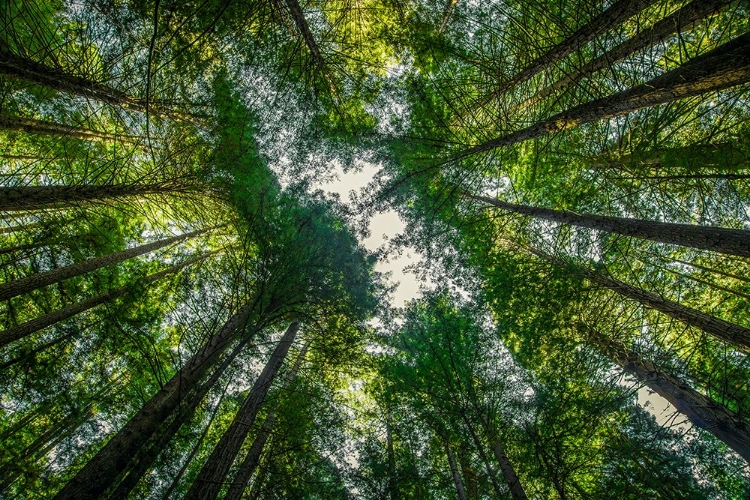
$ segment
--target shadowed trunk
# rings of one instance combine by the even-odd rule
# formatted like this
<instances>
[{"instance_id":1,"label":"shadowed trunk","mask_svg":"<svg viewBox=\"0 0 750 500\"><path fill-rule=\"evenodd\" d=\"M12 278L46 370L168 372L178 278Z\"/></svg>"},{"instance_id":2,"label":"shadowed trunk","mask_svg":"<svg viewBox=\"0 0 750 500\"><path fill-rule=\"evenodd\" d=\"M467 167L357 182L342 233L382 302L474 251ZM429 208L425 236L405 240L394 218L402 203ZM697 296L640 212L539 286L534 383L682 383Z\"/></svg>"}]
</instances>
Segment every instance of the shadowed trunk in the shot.
<instances>
[{"instance_id":1,"label":"shadowed trunk","mask_svg":"<svg viewBox=\"0 0 750 500\"><path fill-rule=\"evenodd\" d=\"M486 142L467 149L453 158L457 159L561 131L583 124L606 119L629 113L637 110L739 85L750 81L750 34L745 34L703 55L696 57L679 67L649 81L625 91L580 105L516 132Z\"/></svg>"},{"instance_id":2,"label":"shadowed trunk","mask_svg":"<svg viewBox=\"0 0 750 500\"><path fill-rule=\"evenodd\" d=\"M107 201L130 197L154 194L184 193L197 191L196 186L177 184L170 182L153 184L120 184L67 186L63 185L0 187L0 211L6 212L39 210L74 207L82 203Z\"/></svg>"},{"instance_id":3,"label":"shadowed trunk","mask_svg":"<svg viewBox=\"0 0 750 500\"><path fill-rule=\"evenodd\" d=\"M101 268L116 264L124 261L194 237L206 233L213 228L208 228L164 239L154 242L107 255L95 258L53 270L36 273L30 276L16 280L0 286L0 300L6 300L52 284L95 271Z\"/></svg>"},{"instance_id":4,"label":"shadowed trunk","mask_svg":"<svg viewBox=\"0 0 750 500\"><path fill-rule=\"evenodd\" d=\"M261 405L293 342L299 329L299 322L294 321L288 328L258 378L253 385L246 399L227 430L207 460L187 494L185 500L208 500L217 498L226 479L227 474L240 450L245 439L256 418Z\"/></svg>"},{"instance_id":5,"label":"shadowed trunk","mask_svg":"<svg viewBox=\"0 0 750 500\"><path fill-rule=\"evenodd\" d=\"M12 116L0 115L0 130L40 135L48 135L58 137L66 137L83 140L106 142L114 142L137 143L146 139L138 136L119 134L111 134L72 125L67 125L41 120Z\"/></svg>"},{"instance_id":6,"label":"shadowed trunk","mask_svg":"<svg viewBox=\"0 0 750 500\"><path fill-rule=\"evenodd\" d=\"M185 398L199 383L201 378L212 368L229 344L243 332L250 317L254 304L248 302L233 316L224 325L219 332L211 337L206 345L195 354L192 359L177 372L123 427L62 489L54 498L58 500L86 500L98 498L111 487L118 477L126 468L141 447L178 408ZM252 331L246 336L249 341L256 332Z\"/></svg>"},{"instance_id":7,"label":"shadowed trunk","mask_svg":"<svg viewBox=\"0 0 750 500\"><path fill-rule=\"evenodd\" d=\"M689 418L694 425L707 431L723 442L750 463L750 426L741 416L692 388L651 361L644 359L634 352L597 331L589 330L588 338L597 349L612 359L626 371L671 403L675 408Z\"/></svg>"},{"instance_id":8,"label":"shadowed trunk","mask_svg":"<svg viewBox=\"0 0 750 500\"><path fill-rule=\"evenodd\" d=\"M574 213L575 212L514 204L483 196L465 195L465 198L486 203L504 210L536 218L567 224L664 243L677 245L744 257L750 256L750 231L676 223L661 222L648 220Z\"/></svg>"},{"instance_id":9,"label":"shadowed trunk","mask_svg":"<svg viewBox=\"0 0 750 500\"><path fill-rule=\"evenodd\" d=\"M452 476L459 500L469 500L466 493L452 449L447 439L444 439L444 445Z\"/></svg>"},{"instance_id":10,"label":"shadowed trunk","mask_svg":"<svg viewBox=\"0 0 750 500\"><path fill-rule=\"evenodd\" d=\"M34 319L0 332L0 347L8 344L54 324L63 321L83 312L127 294L133 289L133 285L129 284L98 295L56 311L51 312ZM209 256L216 253L216 251L205 255L188 260L180 264L153 274L143 279L138 285L145 286L155 282L167 276L175 273L190 265L203 260Z\"/></svg>"}]
</instances>

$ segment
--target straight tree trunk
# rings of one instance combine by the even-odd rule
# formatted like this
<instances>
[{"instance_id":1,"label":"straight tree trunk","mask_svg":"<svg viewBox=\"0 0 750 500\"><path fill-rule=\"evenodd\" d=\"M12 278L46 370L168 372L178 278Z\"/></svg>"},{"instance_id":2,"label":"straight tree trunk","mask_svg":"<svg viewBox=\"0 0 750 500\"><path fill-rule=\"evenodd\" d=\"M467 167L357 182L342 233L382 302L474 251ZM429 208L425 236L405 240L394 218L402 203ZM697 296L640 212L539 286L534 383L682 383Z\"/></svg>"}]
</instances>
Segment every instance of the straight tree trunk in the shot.
<instances>
[{"instance_id":1,"label":"straight tree trunk","mask_svg":"<svg viewBox=\"0 0 750 500\"><path fill-rule=\"evenodd\" d=\"M158 429L165 420L177 410L184 399L199 383L201 379L218 360L221 354L235 338L243 334L255 304L249 301L225 323L219 332L211 337L206 345L195 354L192 359L175 374L128 422L62 489L54 498L58 500L92 500L98 498L111 487L143 445ZM249 340L255 332L246 335Z\"/></svg>"},{"instance_id":2,"label":"straight tree trunk","mask_svg":"<svg viewBox=\"0 0 750 500\"><path fill-rule=\"evenodd\" d=\"M285 0L288 9L293 20L311 55L314 62L321 70L325 68L326 63L321 53L318 45L312 33L299 3L297 0Z\"/></svg>"},{"instance_id":3,"label":"straight tree trunk","mask_svg":"<svg viewBox=\"0 0 750 500\"><path fill-rule=\"evenodd\" d=\"M0 332L0 347L20 339L54 324L58 323L97 306L127 294L133 289L133 285L129 284L82 301L56 311L51 312L34 319ZM167 276L175 273L190 265L203 260L215 252L193 258L179 264L153 274L143 279L138 285L145 286L155 282Z\"/></svg>"},{"instance_id":4,"label":"straight tree trunk","mask_svg":"<svg viewBox=\"0 0 750 500\"><path fill-rule=\"evenodd\" d=\"M216 369L209 379L200 386L194 395L187 398L188 402L185 408L180 408L176 416L168 426L140 449L132 461L134 464L128 469L127 474L112 494L107 497L111 500L125 500L140 480L151 467L162 451L174 437L183 425L191 420L200 404L211 389L223 375L231 364L246 346L248 339L242 339Z\"/></svg>"},{"instance_id":5,"label":"straight tree trunk","mask_svg":"<svg viewBox=\"0 0 750 500\"><path fill-rule=\"evenodd\" d=\"M620 0L573 33L559 44L550 49L533 61L524 69L502 85L495 95L497 97L523 83L553 65L561 61L567 56L608 30L621 24L629 18L640 12L656 2L656 0Z\"/></svg>"},{"instance_id":6,"label":"straight tree trunk","mask_svg":"<svg viewBox=\"0 0 750 500\"><path fill-rule=\"evenodd\" d=\"M697 328L724 342L746 351L750 351L750 329L715 317L664 298L657 294L631 285L599 272L571 264L546 253L530 247L524 247L530 252L558 266L571 268L575 272L584 276L592 283L611 290L623 296L636 301L645 307L661 312L686 324Z\"/></svg>"},{"instance_id":7,"label":"straight tree trunk","mask_svg":"<svg viewBox=\"0 0 750 500\"><path fill-rule=\"evenodd\" d=\"M251 478L259 463L262 452L266 442L272 431L276 416L274 411L270 411L267 415L259 432L239 467L228 490L224 500L240 500ZM285 386L289 386L296 377L308 350L310 343L309 340L300 351L290 372L287 374Z\"/></svg>"},{"instance_id":8,"label":"straight tree trunk","mask_svg":"<svg viewBox=\"0 0 750 500\"><path fill-rule=\"evenodd\" d=\"M450 445L447 439L444 439L444 445L449 464L451 471L452 476L459 500L468 500L468 499L458 468L455 457L452 450Z\"/></svg>"},{"instance_id":9,"label":"straight tree trunk","mask_svg":"<svg viewBox=\"0 0 750 500\"><path fill-rule=\"evenodd\" d=\"M199 120L187 113L182 113L142 99L135 98L112 87L71 74L57 68L47 66L11 53L4 49L0 49L0 75L26 81L30 83L47 87L57 91L93 99L131 111L144 112L148 111L159 116L202 126Z\"/></svg>"},{"instance_id":10,"label":"straight tree trunk","mask_svg":"<svg viewBox=\"0 0 750 500\"><path fill-rule=\"evenodd\" d=\"M499 465L505 480L510 489L512 496L514 500L524 500L528 498L521 482L517 475L513 466L505 453L504 448L499 440L496 436L491 442L492 451Z\"/></svg>"},{"instance_id":11,"label":"straight tree trunk","mask_svg":"<svg viewBox=\"0 0 750 500\"><path fill-rule=\"evenodd\" d=\"M574 213L575 212L514 204L483 196L464 195L469 199L486 203L503 210L554 222L567 224L659 242L744 257L750 256L750 231L676 223L661 222L648 220Z\"/></svg>"},{"instance_id":12,"label":"straight tree trunk","mask_svg":"<svg viewBox=\"0 0 750 500\"><path fill-rule=\"evenodd\" d=\"M697 391L653 362L642 357L597 331L589 331L588 338L597 349L612 359L626 371L671 403L676 409L688 417L693 424L709 432L750 463L750 426L740 415Z\"/></svg>"},{"instance_id":13,"label":"straight tree trunk","mask_svg":"<svg viewBox=\"0 0 750 500\"><path fill-rule=\"evenodd\" d=\"M607 68L631 55L647 48L663 39L691 28L700 21L717 13L732 2L732 0L694 0L656 23L652 27L641 32L613 48L604 54L594 59L550 85L536 93L533 97L522 103L517 109L523 109L533 102L537 102L556 92L576 83L582 79L600 70Z\"/></svg>"},{"instance_id":14,"label":"straight tree trunk","mask_svg":"<svg viewBox=\"0 0 750 500\"><path fill-rule=\"evenodd\" d=\"M288 351L295 339L300 326L299 322L295 321L290 325L263 369L233 421L216 446L201 470L186 496L186 500L209 500L217 498L226 479L227 474L240 450L277 373L282 365Z\"/></svg>"},{"instance_id":15,"label":"straight tree trunk","mask_svg":"<svg viewBox=\"0 0 750 500\"><path fill-rule=\"evenodd\" d=\"M454 159L458 159L497 148L518 143L568 129L583 124L611 118L641 109L735 86L750 81L750 33L740 36L700 56L694 58L683 65L645 83L622 92L577 106L516 132L486 142L467 149L457 155Z\"/></svg>"},{"instance_id":16,"label":"straight tree trunk","mask_svg":"<svg viewBox=\"0 0 750 500\"><path fill-rule=\"evenodd\" d=\"M27 277L16 280L6 284L0 285L0 300L6 300L52 284L95 271L101 268L119 263L132 258L149 253L164 247L192 238L210 231L212 229L203 229L164 239L158 241L95 258L48 271L40 272Z\"/></svg>"},{"instance_id":17,"label":"straight tree trunk","mask_svg":"<svg viewBox=\"0 0 750 500\"><path fill-rule=\"evenodd\" d=\"M0 212L30 211L74 207L82 203L101 202L151 194L159 194L182 193L196 191L195 187L168 182L153 184L121 184L99 185L58 185L36 186L0 187Z\"/></svg>"},{"instance_id":18,"label":"straight tree trunk","mask_svg":"<svg viewBox=\"0 0 750 500\"><path fill-rule=\"evenodd\" d=\"M0 130L39 135L48 135L58 137L66 137L83 140L105 142L115 142L136 143L145 139L137 136L113 134L71 125L66 125L47 121L28 118L5 115L0 115Z\"/></svg>"},{"instance_id":19,"label":"straight tree trunk","mask_svg":"<svg viewBox=\"0 0 750 500\"><path fill-rule=\"evenodd\" d=\"M447 0L441 24L438 30L438 33L442 33L447 25L454 11L457 4L458 4L458 0Z\"/></svg>"},{"instance_id":20,"label":"straight tree trunk","mask_svg":"<svg viewBox=\"0 0 750 500\"><path fill-rule=\"evenodd\" d=\"M495 472L491 467L486 453L484 449L484 446L474 430L474 429L466 415L465 411L462 408L461 412L461 416L470 434L479 455L485 467L485 469L492 484L498 498L503 497L503 492L497 480Z\"/></svg>"},{"instance_id":21,"label":"straight tree trunk","mask_svg":"<svg viewBox=\"0 0 750 500\"><path fill-rule=\"evenodd\" d=\"M388 459L388 473L389 471L388 486L390 500L399 500L399 487L397 479L397 471L394 448L393 437L391 422L390 410L389 408L386 420L386 435Z\"/></svg>"}]
</instances>

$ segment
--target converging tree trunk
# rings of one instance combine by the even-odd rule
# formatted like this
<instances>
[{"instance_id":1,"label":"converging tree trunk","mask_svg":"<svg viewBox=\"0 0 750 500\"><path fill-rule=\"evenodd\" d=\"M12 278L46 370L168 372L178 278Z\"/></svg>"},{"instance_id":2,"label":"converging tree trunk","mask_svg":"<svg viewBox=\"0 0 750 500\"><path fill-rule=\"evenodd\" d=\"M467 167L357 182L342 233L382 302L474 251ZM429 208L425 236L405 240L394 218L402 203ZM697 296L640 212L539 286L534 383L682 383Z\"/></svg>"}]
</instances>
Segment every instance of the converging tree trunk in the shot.
<instances>
[{"instance_id":1,"label":"converging tree trunk","mask_svg":"<svg viewBox=\"0 0 750 500\"><path fill-rule=\"evenodd\" d=\"M693 424L709 432L724 443L750 463L750 425L740 415L697 391L653 362L642 357L599 332L588 329L588 338L596 348L612 359L626 371L671 403L675 408L689 418Z\"/></svg>"},{"instance_id":2,"label":"converging tree trunk","mask_svg":"<svg viewBox=\"0 0 750 500\"><path fill-rule=\"evenodd\" d=\"M124 261L197 236L212 230L214 228L207 228L183 234L107 255L90 259L53 270L41 272L11 282L0 286L0 300L6 300L40 288L91 272L107 266L113 265Z\"/></svg>"},{"instance_id":3,"label":"converging tree trunk","mask_svg":"<svg viewBox=\"0 0 750 500\"><path fill-rule=\"evenodd\" d=\"M138 136L122 134L113 134L71 125L67 125L36 119L4 115L0 115L0 130L39 135L46 135L92 141L109 142L136 143L146 139Z\"/></svg>"},{"instance_id":4,"label":"converging tree trunk","mask_svg":"<svg viewBox=\"0 0 750 500\"><path fill-rule=\"evenodd\" d=\"M550 221L567 224L659 242L712 251L725 254L746 257L750 256L750 231L676 223L661 222L641 219L633 219L572 212L510 203L484 196L465 195L465 198L486 203L503 210Z\"/></svg>"},{"instance_id":5,"label":"converging tree trunk","mask_svg":"<svg viewBox=\"0 0 750 500\"><path fill-rule=\"evenodd\" d=\"M52 67L18 56L0 48L0 75L26 81L30 83L51 88L55 90L73 95L82 96L133 111L142 112L148 111L156 115L190 123L198 126L202 126L199 120L189 114L166 108L156 103L132 97L112 87L71 74L57 68Z\"/></svg>"},{"instance_id":6,"label":"converging tree trunk","mask_svg":"<svg viewBox=\"0 0 750 500\"><path fill-rule=\"evenodd\" d=\"M444 439L444 445L452 476L459 500L469 500L462 481L453 451L446 437Z\"/></svg>"},{"instance_id":7,"label":"converging tree trunk","mask_svg":"<svg viewBox=\"0 0 750 500\"><path fill-rule=\"evenodd\" d=\"M107 443L62 489L55 497L56 500L92 500L98 498L110 488L142 446L174 412L216 362L231 342L244 332L255 303L247 303L224 324L220 331L211 337L206 345L163 386ZM244 336L250 341L256 330L252 330Z\"/></svg>"},{"instance_id":8,"label":"converging tree trunk","mask_svg":"<svg viewBox=\"0 0 750 500\"><path fill-rule=\"evenodd\" d=\"M266 417L261 428L239 467L230 485L224 500L240 500L249 482L259 463L266 442L272 431L276 416L275 411L270 411ZM310 343L309 340L300 351L296 358L294 365L287 375L285 385L287 387L293 382L297 375L308 350Z\"/></svg>"},{"instance_id":9,"label":"converging tree trunk","mask_svg":"<svg viewBox=\"0 0 750 500\"><path fill-rule=\"evenodd\" d=\"M606 119L625 114L641 109L739 85L750 81L750 33L738 37L705 54L694 58L681 66L645 83L611 96L595 100L575 107L516 132L494 139L467 149L457 155L454 159L458 159L497 148L514 144L571 128L583 124Z\"/></svg>"},{"instance_id":10,"label":"converging tree trunk","mask_svg":"<svg viewBox=\"0 0 750 500\"><path fill-rule=\"evenodd\" d=\"M188 193L197 191L197 187L169 182L151 184L120 184L98 185L59 185L35 186L0 187L0 212L28 211L74 207L83 203L102 202L124 198L156 194Z\"/></svg>"},{"instance_id":11,"label":"converging tree trunk","mask_svg":"<svg viewBox=\"0 0 750 500\"><path fill-rule=\"evenodd\" d=\"M54 324L68 319L76 315L129 293L133 288L132 283L113 290L103 293L56 311L51 312L34 319L0 332L0 347L20 339ZM143 279L138 285L143 286L153 283L167 276L175 273L188 266L205 259L216 251L205 255L189 259L184 262L153 274Z\"/></svg>"},{"instance_id":12,"label":"converging tree trunk","mask_svg":"<svg viewBox=\"0 0 750 500\"><path fill-rule=\"evenodd\" d=\"M290 325L271 356L260 375L253 385L246 399L227 430L207 460L187 494L185 500L209 500L217 498L226 479L227 474L233 463L246 437L256 418L261 405L267 394L275 377L283 363L287 353L295 339L300 326L299 322L295 321Z\"/></svg>"},{"instance_id":13,"label":"converging tree trunk","mask_svg":"<svg viewBox=\"0 0 750 500\"><path fill-rule=\"evenodd\" d=\"M556 92L563 89L600 70L607 68L633 54L645 49L667 37L689 29L699 21L719 12L723 8L730 4L733 0L694 0L656 23L650 28L644 30L575 70L567 74L556 82L539 91L531 98L519 105L517 109L522 109L534 102L538 102Z\"/></svg>"}]
</instances>

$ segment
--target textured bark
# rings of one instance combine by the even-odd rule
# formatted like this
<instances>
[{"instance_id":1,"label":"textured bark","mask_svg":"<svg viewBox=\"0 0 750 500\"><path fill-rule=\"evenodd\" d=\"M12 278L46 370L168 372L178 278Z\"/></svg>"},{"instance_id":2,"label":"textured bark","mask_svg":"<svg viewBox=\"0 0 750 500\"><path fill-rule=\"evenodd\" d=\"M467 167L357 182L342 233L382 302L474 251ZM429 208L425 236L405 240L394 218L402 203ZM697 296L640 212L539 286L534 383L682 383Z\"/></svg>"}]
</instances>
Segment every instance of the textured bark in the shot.
<instances>
[{"instance_id":1,"label":"textured bark","mask_svg":"<svg viewBox=\"0 0 750 500\"><path fill-rule=\"evenodd\" d=\"M533 61L524 69L502 85L495 96L499 97L503 93L526 81L553 65L559 62L565 57L608 30L622 23L628 19L656 2L656 0L619 0L606 10L594 18L556 46L550 49Z\"/></svg>"},{"instance_id":2,"label":"textured bark","mask_svg":"<svg viewBox=\"0 0 750 500\"><path fill-rule=\"evenodd\" d=\"M253 385L246 399L227 430L207 460L187 494L185 500L208 500L217 498L226 479L227 474L240 450L245 439L256 418L261 405L267 394L275 377L283 363L287 353L293 342L299 329L299 322L294 322L289 327L275 349L260 375Z\"/></svg>"},{"instance_id":3,"label":"textured bark","mask_svg":"<svg viewBox=\"0 0 750 500\"><path fill-rule=\"evenodd\" d=\"M645 83L608 97L595 100L575 107L516 132L497 138L467 149L454 158L457 159L561 131L583 124L606 119L625 114L641 109L739 85L750 81L750 34L745 34L703 55L696 57L683 65Z\"/></svg>"},{"instance_id":4,"label":"textured bark","mask_svg":"<svg viewBox=\"0 0 750 500\"><path fill-rule=\"evenodd\" d=\"M486 203L504 210L541 219L567 224L659 242L706 250L731 255L746 257L750 256L750 231L676 223L661 222L641 219L634 219L586 214L581 214L564 210L559 210L508 203L492 198L482 196L464 195L469 199Z\"/></svg>"},{"instance_id":5,"label":"textured bark","mask_svg":"<svg viewBox=\"0 0 750 500\"><path fill-rule=\"evenodd\" d=\"M462 481L459 472L455 457L449 443L446 438L444 445L449 464L451 471L452 476L459 500L468 500L468 498Z\"/></svg>"},{"instance_id":6,"label":"textured bark","mask_svg":"<svg viewBox=\"0 0 750 500\"><path fill-rule=\"evenodd\" d=\"M123 198L153 194L185 193L195 191L194 187L187 185L182 185L171 183L144 184L134 184L89 185L71 186L60 185L38 186L0 187L0 212L28 211L72 207L77 206L82 203L110 201Z\"/></svg>"},{"instance_id":7,"label":"textured bark","mask_svg":"<svg viewBox=\"0 0 750 500\"><path fill-rule=\"evenodd\" d=\"M266 417L261 428L239 467L231 483L224 500L240 500L252 475L255 471L259 463L266 442L272 431L276 416L273 410ZM285 385L288 387L296 377L308 350L310 344L309 340L301 350L298 355L292 368L287 375Z\"/></svg>"},{"instance_id":8,"label":"textured bark","mask_svg":"<svg viewBox=\"0 0 750 500\"><path fill-rule=\"evenodd\" d=\"M133 285L129 284L76 303L62 309L51 312L34 319L0 332L0 347L8 344L54 324L63 321L83 312L127 294L133 289ZM153 274L141 280L140 285L145 286L155 282L184 268L206 258L209 254L188 260L182 263Z\"/></svg>"},{"instance_id":9,"label":"textured bark","mask_svg":"<svg viewBox=\"0 0 750 500\"><path fill-rule=\"evenodd\" d=\"M83 140L106 142L118 142L135 143L143 140L143 138L136 136L122 134L122 135L108 133L71 125L66 125L42 120L4 115L0 115L0 130L40 135L49 135L59 137L66 137Z\"/></svg>"},{"instance_id":10,"label":"textured bark","mask_svg":"<svg viewBox=\"0 0 750 500\"><path fill-rule=\"evenodd\" d=\"M528 498L525 492L522 484L516 473L512 464L505 453L504 448L499 440L496 436L491 442L492 451L500 467L506 482L509 487L514 500L524 500Z\"/></svg>"},{"instance_id":11,"label":"textured bark","mask_svg":"<svg viewBox=\"0 0 750 500\"><path fill-rule=\"evenodd\" d=\"M563 260L533 248L526 247L528 251L558 266L572 268L575 272L584 276L593 283L636 301L646 307L659 311L688 325L693 326L711 335L717 339L730 344L746 351L750 351L750 329L715 317L664 298L659 295L628 284L608 275L579 266L575 266Z\"/></svg>"},{"instance_id":12,"label":"textured bark","mask_svg":"<svg viewBox=\"0 0 750 500\"><path fill-rule=\"evenodd\" d=\"M649 29L643 31L613 48L604 54L594 59L568 74L553 84L548 86L536 93L533 97L521 104L518 108L523 109L533 102L537 102L559 91L600 70L607 68L631 55L647 48L665 38L689 29L702 20L717 13L732 2L732 0L693 0L692 2L684 6L663 19L657 22Z\"/></svg>"},{"instance_id":13,"label":"textured bark","mask_svg":"<svg viewBox=\"0 0 750 500\"><path fill-rule=\"evenodd\" d=\"M321 68L324 68L326 64L315 39L304 16L304 14L297 0L285 0L288 9L297 29L302 37L316 65Z\"/></svg>"},{"instance_id":14,"label":"textured bark","mask_svg":"<svg viewBox=\"0 0 750 500\"><path fill-rule=\"evenodd\" d=\"M144 405L128 422L63 488L55 497L58 500L86 500L98 498L111 487L116 479L125 469L146 440L150 439L166 419L176 411L185 397L197 386L201 378L213 367L229 344L244 330L253 308L252 304L248 303L225 323L219 332L210 338L207 344ZM247 339L252 338L253 330Z\"/></svg>"},{"instance_id":15,"label":"textured bark","mask_svg":"<svg viewBox=\"0 0 750 500\"><path fill-rule=\"evenodd\" d=\"M185 234L164 239L154 242L81 262L49 271L40 272L11 282L0 286L0 300L6 300L29 292L33 290L88 273L92 272L101 268L119 263L124 261L194 237L210 231L210 229L203 229Z\"/></svg>"},{"instance_id":16,"label":"textured bark","mask_svg":"<svg viewBox=\"0 0 750 500\"><path fill-rule=\"evenodd\" d=\"M174 437L183 425L191 420L200 404L211 389L223 375L231 364L246 346L248 339L242 339L214 371L210 378L201 384L195 393L186 399L186 405L178 410L177 414L168 426L140 449L132 461L126 475L114 491L107 497L111 500L120 499L126 499L132 490L151 467L161 452Z\"/></svg>"},{"instance_id":17,"label":"textured bark","mask_svg":"<svg viewBox=\"0 0 750 500\"><path fill-rule=\"evenodd\" d=\"M626 371L634 376L641 382L667 400L679 411L689 418L693 424L711 433L750 463L750 426L740 415L697 391L653 362L641 357L636 353L613 341L599 332L589 331L589 339L596 348L611 358Z\"/></svg>"},{"instance_id":18,"label":"textured bark","mask_svg":"<svg viewBox=\"0 0 750 500\"><path fill-rule=\"evenodd\" d=\"M30 83L47 87L66 93L86 97L129 110L140 112L149 112L160 116L187 122L195 125L202 126L199 120L188 114L169 109L145 100L135 98L112 87L71 74L57 68L51 67L13 54L4 49L0 49L0 75L26 81Z\"/></svg>"}]
</instances>

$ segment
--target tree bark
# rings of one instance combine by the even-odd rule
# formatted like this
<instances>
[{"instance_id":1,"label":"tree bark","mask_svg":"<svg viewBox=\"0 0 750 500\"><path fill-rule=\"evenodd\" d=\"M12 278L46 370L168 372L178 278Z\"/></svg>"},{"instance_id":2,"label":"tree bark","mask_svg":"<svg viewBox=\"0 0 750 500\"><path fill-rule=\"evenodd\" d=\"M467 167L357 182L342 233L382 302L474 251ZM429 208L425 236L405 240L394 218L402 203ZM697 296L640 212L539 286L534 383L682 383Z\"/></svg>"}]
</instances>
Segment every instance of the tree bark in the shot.
<instances>
[{"instance_id":1,"label":"tree bark","mask_svg":"<svg viewBox=\"0 0 750 500\"><path fill-rule=\"evenodd\" d=\"M157 194L182 193L196 191L195 187L188 185L181 185L169 182L162 183L141 185L137 184L84 185L77 186L63 185L0 187L0 212L28 211L74 207L82 203L107 201L130 197Z\"/></svg>"},{"instance_id":2,"label":"tree bark","mask_svg":"<svg viewBox=\"0 0 750 500\"><path fill-rule=\"evenodd\" d=\"M656 23L649 29L643 31L613 48L604 54L594 59L538 92L531 98L519 105L517 109L523 109L533 102L537 102L557 92L602 69L607 68L633 54L649 47L662 39L689 29L700 21L719 12L723 8L730 4L733 0L694 0Z\"/></svg>"},{"instance_id":3,"label":"tree bark","mask_svg":"<svg viewBox=\"0 0 750 500\"><path fill-rule=\"evenodd\" d=\"M163 449L167 446L183 425L192 419L198 407L210 390L223 375L231 364L246 346L248 339L242 339L216 369L209 379L200 385L195 394L188 398L187 406L177 410L177 414L172 421L162 432L158 433L141 448L133 459L126 475L111 495L107 496L111 500L120 499L124 500L154 463Z\"/></svg>"},{"instance_id":4,"label":"tree bark","mask_svg":"<svg viewBox=\"0 0 750 500\"><path fill-rule=\"evenodd\" d=\"M26 81L30 83L47 87L65 93L86 97L129 110L140 112L149 112L162 117L174 119L202 127L201 122L193 116L163 107L157 104L133 97L112 87L71 74L57 68L50 67L31 60L13 54L4 49L0 49L0 75Z\"/></svg>"},{"instance_id":5,"label":"tree bark","mask_svg":"<svg viewBox=\"0 0 750 500\"><path fill-rule=\"evenodd\" d=\"M177 409L187 395L196 387L200 380L218 360L219 356L238 335L244 330L255 304L249 302L227 321L218 333L212 336L206 345L195 354L192 359L175 374L128 422L62 489L54 498L58 500L92 500L98 498L113 485L118 476L122 473L146 440L150 438L167 418ZM255 332L246 335L249 340Z\"/></svg>"},{"instance_id":6,"label":"tree bark","mask_svg":"<svg viewBox=\"0 0 750 500\"><path fill-rule=\"evenodd\" d=\"M567 224L659 242L744 257L750 256L750 231L724 228L665 222L588 214L508 203L492 198L482 196L464 195L465 198L486 203L504 210L536 218Z\"/></svg>"},{"instance_id":7,"label":"tree bark","mask_svg":"<svg viewBox=\"0 0 750 500\"><path fill-rule=\"evenodd\" d=\"M0 300L7 300L34 290L97 270L101 268L119 263L124 261L194 237L206 233L212 229L203 229L172 237L107 255L86 260L78 263L52 270L36 273L30 276L16 280L0 286Z\"/></svg>"},{"instance_id":8,"label":"tree bark","mask_svg":"<svg viewBox=\"0 0 750 500\"><path fill-rule=\"evenodd\" d=\"M452 476L459 500L468 500L468 498L461 478L459 472L455 457L452 450L450 445L447 439L444 439L444 445L449 464L451 471Z\"/></svg>"},{"instance_id":9,"label":"tree bark","mask_svg":"<svg viewBox=\"0 0 750 500\"><path fill-rule=\"evenodd\" d=\"M492 451L500 467L506 482L509 487L514 500L524 500L528 498L521 482L517 475L513 466L505 453L504 448L498 439L495 437L491 442Z\"/></svg>"},{"instance_id":10,"label":"tree bark","mask_svg":"<svg viewBox=\"0 0 750 500\"><path fill-rule=\"evenodd\" d=\"M105 142L115 142L136 143L145 139L137 136L111 134L81 127L70 125L66 125L42 120L4 115L0 115L0 130L40 135L48 135L58 137L66 137L83 140Z\"/></svg>"},{"instance_id":11,"label":"tree bark","mask_svg":"<svg viewBox=\"0 0 750 500\"><path fill-rule=\"evenodd\" d=\"M54 324L63 321L83 312L121 296L125 295L133 289L133 285L129 284L82 301L56 311L51 312L34 319L0 332L0 347L20 339ZM146 286L181 270L186 267L204 259L217 252L212 252L206 255L190 259L184 262L153 274L140 281L139 285Z\"/></svg>"},{"instance_id":12,"label":"tree bark","mask_svg":"<svg viewBox=\"0 0 750 500\"><path fill-rule=\"evenodd\" d=\"M739 85L750 81L750 34L744 34L708 52L689 61L683 65L645 83L622 92L577 106L519 131L494 139L467 149L453 158L458 159L497 148L514 144L571 128L583 124L610 118L632 112L637 110Z\"/></svg>"},{"instance_id":13,"label":"tree bark","mask_svg":"<svg viewBox=\"0 0 750 500\"><path fill-rule=\"evenodd\" d=\"M457 4L458 4L458 0L447 0L441 24L438 30L438 33L442 33L447 25L454 11Z\"/></svg>"},{"instance_id":14,"label":"tree bark","mask_svg":"<svg viewBox=\"0 0 750 500\"><path fill-rule=\"evenodd\" d=\"M641 357L636 353L596 331L589 330L588 338L597 349L612 359L626 371L671 403L676 409L689 418L694 425L709 432L750 463L750 426L740 415L697 391L653 362Z\"/></svg>"},{"instance_id":15,"label":"tree bark","mask_svg":"<svg viewBox=\"0 0 750 500\"><path fill-rule=\"evenodd\" d=\"M503 492L497 480L495 472L491 467L486 453L484 449L484 446L474 430L465 412L462 408L461 412L461 416L470 434L479 455L485 467L485 469L492 484L498 498L503 497Z\"/></svg>"},{"instance_id":16,"label":"tree bark","mask_svg":"<svg viewBox=\"0 0 750 500\"><path fill-rule=\"evenodd\" d=\"M259 432L239 467L230 485L224 500L240 500L249 482L259 463L266 442L272 431L276 416L274 411L270 411L267 415ZM309 347L310 343L309 340L299 353L292 368L286 377L286 386L290 385L296 377Z\"/></svg>"},{"instance_id":17,"label":"tree bark","mask_svg":"<svg viewBox=\"0 0 750 500\"><path fill-rule=\"evenodd\" d=\"M724 342L746 351L750 351L750 329L715 317L664 298L655 293L641 289L621 281L613 277L580 266L576 266L539 250L529 247L524 247L530 252L558 266L571 268L578 274L582 275L595 284L613 291L638 302L645 307L659 311L686 324L697 328Z\"/></svg>"},{"instance_id":18,"label":"tree bark","mask_svg":"<svg viewBox=\"0 0 750 500\"><path fill-rule=\"evenodd\" d=\"M263 369L233 421L216 446L201 470L186 496L186 500L208 500L217 498L226 479L227 474L256 418L261 405L293 342L299 329L299 322L295 321L290 325Z\"/></svg>"}]
</instances>

